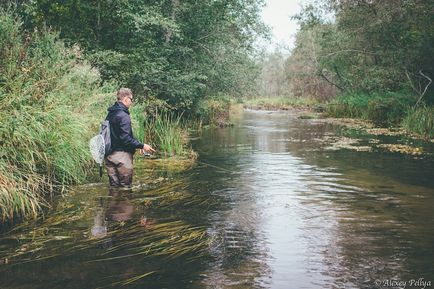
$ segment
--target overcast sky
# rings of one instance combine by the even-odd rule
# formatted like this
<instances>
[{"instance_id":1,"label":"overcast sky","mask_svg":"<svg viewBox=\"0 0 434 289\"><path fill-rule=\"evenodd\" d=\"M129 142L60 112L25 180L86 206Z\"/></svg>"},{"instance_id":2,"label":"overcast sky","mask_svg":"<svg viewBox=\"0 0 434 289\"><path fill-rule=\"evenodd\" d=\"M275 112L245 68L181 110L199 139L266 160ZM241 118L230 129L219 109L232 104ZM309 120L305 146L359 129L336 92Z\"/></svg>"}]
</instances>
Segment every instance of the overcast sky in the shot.
<instances>
[{"instance_id":1,"label":"overcast sky","mask_svg":"<svg viewBox=\"0 0 434 289\"><path fill-rule=\"evenodd\" d=\"M290 17L300 12L301 4L306 2L306 0L266 0L266 6L262 13L263 22L272 28L272 43L267 46L268 50L274 50L275 45L283 45L284 47L291 48L294 46L295 37L294 37L298 27L296 21L291 21Z\"/></svg>"}]
</instances>

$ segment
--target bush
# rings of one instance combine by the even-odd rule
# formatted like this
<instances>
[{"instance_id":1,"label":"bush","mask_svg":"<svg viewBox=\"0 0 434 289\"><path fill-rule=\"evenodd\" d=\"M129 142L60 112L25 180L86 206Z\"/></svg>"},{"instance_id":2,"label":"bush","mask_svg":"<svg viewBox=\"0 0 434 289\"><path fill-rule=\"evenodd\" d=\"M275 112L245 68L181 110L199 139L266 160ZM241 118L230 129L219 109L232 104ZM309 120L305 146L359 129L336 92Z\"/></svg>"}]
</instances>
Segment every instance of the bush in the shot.
<instances>
[{"instance_id":1,"label":"bush","mask_svg":"<svg viewBox=\"0 0 434 289\"><path fill-rule=\"evenodd\" d=\"M230 98L226 96L213 96L215 97L210 97L199 100L195 106L194 112L195 116L199 118L202 123L220 126L225 126L229 119Z\"/></svg>"},{"instance_id":2,"label":"bush","mask_svg":"<svg viewBox=\"0 0 434 289\"><path fill-rule=\"evenodd\" d=\"M372 120L375 125L380 126L394 126L399 125L405 114L411 104L411 99L400 96L400 97L391 98L393 97L385 98L375 98L368 102L367 112L367 119Z\"/></svg>"},{"instance_id":3,"label":"bush","mask_svg":"<svg viewBox=\"0 0 434 289\"><path fill-rule=\"evenodd\" d=\"M58 40L57 35L46 31L30 33L24 33L21 29L19 22L5 12L0 11L0 104L3 108L0 112L0 148L2 161L0 165L0 214L3 220L17 217L36 216L44 204L44 195L71 183L77 183L84 180L91 164L88 143L90 137L97 129L91 126L98 123L104 112L102 103L106 93L112 90L109 85L101 89L99 72L80 60L80 52L78 48L68 49Z\"/></svg>"}]
</instances>

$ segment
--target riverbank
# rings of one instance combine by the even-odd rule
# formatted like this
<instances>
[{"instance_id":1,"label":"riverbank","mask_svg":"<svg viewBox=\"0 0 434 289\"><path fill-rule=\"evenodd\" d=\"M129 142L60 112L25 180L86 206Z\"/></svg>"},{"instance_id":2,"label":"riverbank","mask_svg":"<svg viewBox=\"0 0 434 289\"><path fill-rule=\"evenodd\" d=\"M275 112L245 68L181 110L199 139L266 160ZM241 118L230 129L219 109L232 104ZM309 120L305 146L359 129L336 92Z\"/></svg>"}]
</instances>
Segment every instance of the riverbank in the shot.
<instances>
[{"instance_id":1,"label":"riverbank","mask_svg":"<svg viewBox=\"0 0 434 289\"><path fill-rule=\"evenodd\" d=\"M325 123L345 127L345 131L341 137L325 140L329 142L328 147L333 150L342 148L359 151L366 151L379 150L415 156L432 155L430 144L434 143L434 138L430 138L407 130L403 127L379 127L372 121L366 119L342 117L340 118L330 116L325 106L317 103L316 105L307 105L301 101L288 100L284 105L278 105L283 102L278 99L267 103L266 98L243 104L246 109L258 110L285 111L294 115L299 119L305 119L317 123ZM379 143L376 137L395 137L394 143ZM360 146L361 138L368 139L367 143Z\"/></svg>"},{"instance_id":2,"label":"riverbank","mask_svg":"<svg viewBox=\"0 0 434 289\"><path fill-rule=\"evenodd\" d=\"M434 142L434 108L429 106L410 107L412 98L400 95L393 98L395 94L387 94L383 96L374 95L369 97L357 95L350 97L339 97L326 103L322 103L313 99L292 98L290 97L260 98L245 100L243 103L244 108L258 110L279 110L296 112L300 118L310 119L313 118L320 118L331 123L340 124L345 126L364 130L368 133L386 135L399 135L417 139L422 139L430 142Z\"/></svg>"},{"instance_id":3,"label":"riverbank","mask_svg":"<svg viewBox=\"0 0 434 289\"><path fill-rule=\"evenodd\" d=\"M308 109L316 106L320 104L317 100L309 98L304 98L282 97L261 97L259 98L242 99L242 103L244 108L258 110L280 110L301 109L305 108Z\"/></svg>"},{"instance_id":4,"label":"riverbank","mask_svg":"<svg viewBox=\"0 0 434 289\"><path fill-rule=\"evenodd\" d=\"M99 71L83 59L83 54L78 45L68 49L55 32L49 31L34 31L30 33L22 28L22 24L11 15L0 10L0 56L0 90L2 109L0 116L0 220L2 224L18 222L27 218L35 218L48 209L54 195L67 190L69 186L87 182L92 179L96 168L89 151L89 139L98 132L98 125L105 117L109 106L115 102L116 91L119 85L111 81L103 82ZM167 111L148 116L143 105L137 100L131 111L133 126L138 139L152 142L158 150L161 157L179 156L194 160L196 156L188 145L187 129L182 123L181 118L182 114L177 115Z\"/></svg>"}]
</instances>

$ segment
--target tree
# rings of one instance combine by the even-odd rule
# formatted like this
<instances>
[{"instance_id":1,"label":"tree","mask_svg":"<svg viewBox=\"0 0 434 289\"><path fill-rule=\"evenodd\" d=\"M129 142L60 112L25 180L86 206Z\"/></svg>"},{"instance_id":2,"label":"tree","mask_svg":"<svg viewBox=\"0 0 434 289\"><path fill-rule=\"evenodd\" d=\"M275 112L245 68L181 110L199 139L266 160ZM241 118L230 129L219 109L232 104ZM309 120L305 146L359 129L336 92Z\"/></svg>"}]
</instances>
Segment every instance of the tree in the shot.
<instances>
[{"instance_id":1,"label":"tree","mask_svg":"<svg viewBox=\"0 0 434 289\"><path fill-rule=\"evenodd\" d=\"M253 43L256 38L266 35L266 30L260 19L259 13L263 4L263 0L207 0L203 1L187 0L127 0L121 1L99 0L39 0L33 1L29 0L20 5L20 10L26 20L26 25L30 28L48 25L59 31L62 38L72 44L78 43L85 48L87 58L101 70L104 79L115 79L122 85L131 87L138 96L153 95L175 107L183 109L190 108L195 101L205 95L224 93L241 95L247 93L249 86L245 84L252 79L257 70L253 69L254 61L249 55L254 52Z\"/></svg>"}]
</instances>

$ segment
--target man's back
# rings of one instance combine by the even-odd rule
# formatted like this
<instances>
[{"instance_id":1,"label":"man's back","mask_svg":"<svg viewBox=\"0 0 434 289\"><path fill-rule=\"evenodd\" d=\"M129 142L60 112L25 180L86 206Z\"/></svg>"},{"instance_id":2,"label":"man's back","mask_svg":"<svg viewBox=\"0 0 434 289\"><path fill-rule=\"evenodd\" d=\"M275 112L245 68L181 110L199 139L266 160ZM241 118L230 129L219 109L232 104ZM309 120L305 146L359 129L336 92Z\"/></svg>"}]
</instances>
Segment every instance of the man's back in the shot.
<instances>
[{"instance_id":1,"label":"man's back","mask_svg":"<svg viewBox=\"0 0 434 289\"><path fill-rule=\"evenodd\" d=\"M106 118L110 122L111 132L112 151L123 151L133 153L137 149L143 148L143 144L136 140L133 136L131 125L131 120L128 109L125 105L120 102L116 102L115 104L108 109L108 114Z\"/></svg>"}]
</instances>

